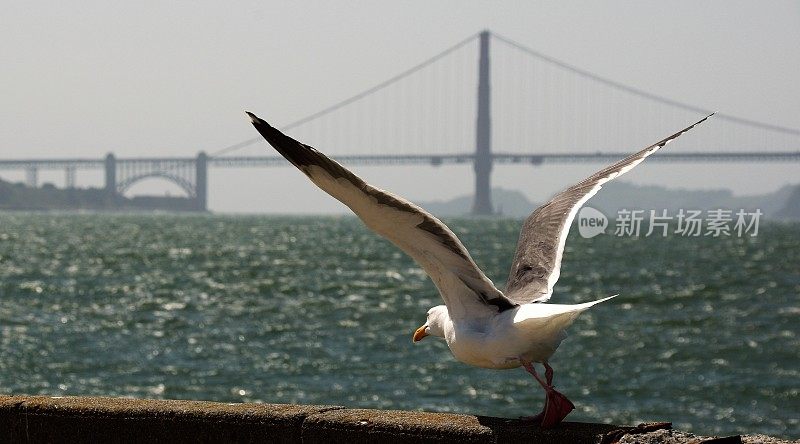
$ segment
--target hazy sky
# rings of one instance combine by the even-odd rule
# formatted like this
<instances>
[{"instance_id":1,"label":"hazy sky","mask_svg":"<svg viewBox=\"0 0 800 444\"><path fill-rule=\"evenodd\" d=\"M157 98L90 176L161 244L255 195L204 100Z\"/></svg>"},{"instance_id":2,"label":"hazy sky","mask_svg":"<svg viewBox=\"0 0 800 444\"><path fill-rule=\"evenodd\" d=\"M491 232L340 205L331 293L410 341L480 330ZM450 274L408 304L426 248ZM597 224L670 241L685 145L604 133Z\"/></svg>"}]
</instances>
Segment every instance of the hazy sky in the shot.
<instances>
[{"instance_id":1,"label":"hazy sky","mask_svg":"<svg viewBox=\"0 0 800 444\"><path fill-rule=\"evenodd\" d=\"M270 2L162 1L119 2L87 1L77 2L5 2L0 17L0 158L43 157L101 157L111 150L119 156L195 155L200 150L211 152L256 135L242 112L250 109L278 125L298 119L384 80L483 29L492 30L542 52L620 82L670 98L733 115L800 129L800 2L680 1L575 2L425 1ZM217 211L260 212L340 212L341 207L315 188L297 171L288 168L210 170L210 209ZM674 186L733 189L738 194L766 192L800 179L800 164L725 165L645 164L625 178L635 182ZM353 169L376 185L420 201L471 193L473 177L469 167L359 167ZM538 201L601 166L586 165L578 167L554 166L544 168L495 166L494 185L521 190ZM180 193L175 186L154 180L131 190ZM101 185L101 174L79 173L78 185ZM63 184L63 172L41 174L41 180ZM242 151L250 155L267 152L264 144ZM6 180L20 180L23 175L0 172Z\"/></svg>"}]
</instances>

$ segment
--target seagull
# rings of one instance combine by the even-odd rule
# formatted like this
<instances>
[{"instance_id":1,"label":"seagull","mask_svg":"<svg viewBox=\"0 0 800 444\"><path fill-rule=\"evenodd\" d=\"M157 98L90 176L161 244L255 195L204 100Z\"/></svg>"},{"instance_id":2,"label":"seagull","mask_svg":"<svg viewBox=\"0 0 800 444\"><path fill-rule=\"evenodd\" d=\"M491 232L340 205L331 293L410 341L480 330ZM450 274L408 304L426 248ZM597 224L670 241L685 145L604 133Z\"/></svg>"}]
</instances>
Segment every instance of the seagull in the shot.
<instances>
[{"instance_id":1,"label":"seagull","mask_svg":"<svg viewBox=\"0 0 800 444\"><path fill-rule=\"evenodd\" d=\"M713 115L709 115L692 125L598 172L557 194L531 214L523 223L505 291L499 291L477 265L455 234L441 221L420 207L401 197L370 185L340 164L315 149L286 135L252 113L246 112L255 128L270 145L321 189L350 208L370 229L387 239L411 257L429 275L445 303L428 310L426 322L412 334L414 344L429 336L443 338L456 359L470 365L492 369L524 368L544 389L546 396L543 411L537 415L523 418L539 423L542 428L551 428L561 422L574 408L574 403L553 387L553 370L548 361L566 336L565 330L585 310L614 296L579 304L548 304L559 275L565 243L572 222L579 208L607 182L629 171L659 149ZM535 369L534 363L540 363L545 369L544 380Z\"/></svg>"}]
</instances>

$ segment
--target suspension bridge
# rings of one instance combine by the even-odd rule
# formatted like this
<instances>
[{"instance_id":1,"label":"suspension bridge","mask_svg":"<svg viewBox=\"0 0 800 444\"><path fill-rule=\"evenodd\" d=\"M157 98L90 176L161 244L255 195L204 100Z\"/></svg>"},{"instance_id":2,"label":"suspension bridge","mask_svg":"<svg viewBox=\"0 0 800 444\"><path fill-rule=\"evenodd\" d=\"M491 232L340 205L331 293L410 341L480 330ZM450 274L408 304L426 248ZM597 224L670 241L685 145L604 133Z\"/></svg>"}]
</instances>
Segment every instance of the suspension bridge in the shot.
<instances>
[{"instance_id":1,"label":"suspension bridge","mask_svg":"<svg viewBox=\"0 0 800 444\"><path fill-rule=\"evenodd\" d=\"M375 165L472 163L475 171L474 214L493 214L490 192L491 173L495 163L530 163L613 162L712 111L703 107L678 101L617 82L549 56L500 35L484 31L462 41L419 64L364 91L281 128L293 137L318 147L345 165ZM208 168L272 167L289 165L276 155L243 155L243 149L264 141L258 136L207 154L202 152L192 157L152 158L118 158L112 153L101 159L42 159L0 160L0 170L25 170L28 186L37 186L39 170L64 170L66 188L75 186L76 170L100 169L105 171L105 191L122 195L137 182L156 177L176 183L194 202L197 210L207 210ZM800 130L721 113L689 138L679 139L669 150L652 157L650 161L683 162L800 162Z\"/></svg>"}]
</instances>

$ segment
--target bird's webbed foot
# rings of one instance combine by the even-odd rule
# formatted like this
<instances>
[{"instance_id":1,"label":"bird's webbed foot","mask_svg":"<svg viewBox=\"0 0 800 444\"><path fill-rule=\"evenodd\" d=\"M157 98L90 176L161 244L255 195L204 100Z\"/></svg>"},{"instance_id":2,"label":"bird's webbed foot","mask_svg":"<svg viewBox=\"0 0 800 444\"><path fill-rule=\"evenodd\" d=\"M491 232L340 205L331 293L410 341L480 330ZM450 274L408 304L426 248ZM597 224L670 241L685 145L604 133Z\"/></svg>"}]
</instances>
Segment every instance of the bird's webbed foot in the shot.
<instances>
[{"instance_id":1,"label":"bird's webbed foot","mask_svg":"<svg viewBox=\"0 0 800 444\"><path fill-rule=\"evenodd\" d=\"M555 390L552 384L553 370L547 363L543 363L546 369L546 381L542 380L531 363L521 359L524 368L541 384L546 393L546 398L544 408L542 412L534 416L525 417L519 418L526 421L538 422L542 428L551 428L560 423L575 407L573 403L563 394Z\"/></svg>"}]
</instances>

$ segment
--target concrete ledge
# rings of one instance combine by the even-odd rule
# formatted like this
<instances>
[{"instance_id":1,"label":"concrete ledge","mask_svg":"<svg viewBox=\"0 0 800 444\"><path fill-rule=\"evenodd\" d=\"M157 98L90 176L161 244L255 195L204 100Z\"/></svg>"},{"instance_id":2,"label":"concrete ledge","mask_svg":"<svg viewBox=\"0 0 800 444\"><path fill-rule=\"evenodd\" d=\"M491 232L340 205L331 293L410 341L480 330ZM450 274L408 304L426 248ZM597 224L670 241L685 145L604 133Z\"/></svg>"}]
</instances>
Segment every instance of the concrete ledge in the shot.
<instances>
[{"instance_id":1,"label":"concrete ledge","mask_svg":"<svg viewBox=\"0 0 800 444\"><path fill-rule=\"evenodd\" d=\"M322 443L432 443L517 443L521 442L590 444L599 442L606 433L619 428L613 425L566 422L551 430L543 430L533 424L515 419L510 419L442 413L353 409L338 409L311 415L304 421L302 434L303 442Z\"/></svg>"},{"instance_id":2,"label":"concrete ledge","mask_svg":"<svg viewBox=\"0 0 800 444\"><path fill-rule=\"evenodd\" d=\"M309 416L303 424L302 437L304 442L318 443L327 442L355 443L398 442L480 443L494 442L493 431L489 428L484 426L473 416L443 413L439 414L420 412L353 409L341 409L324 412Z\"/></svg>"},{"instance_id":3,"label":"concrete ledge","mask_svg":"<svg viewBox=\"0 0 800 444\"><path fill-rule=\"evenodd\" d=\"M0 396L0 442L254 442L359 443L399 443L430 442L463 444L530 441L555 442L593 443L616 426L597 424L566 423L555 429L544 431L533 425L516 420L441 413L349 409L339 406L308 406L277 404L231 404L195 401L143 400L120 398L82 397Z\"/></svg>"},{"instance_id":4,"label":"concrete ledge","mask_svg":"<svg viewBox=\"0 0 800 444\"><path fill-rule=\"evenodd\" d=\"M310 415L341 407L264 404L230 404L195 401L145 400L93 397L55 397L0 396L0 442L75 442L253 442L300 442L303 421Z\"/></svg>"},{"instance_id":5,"label":"concrete ledge","mask_svg":"<svg viewBox=\"0 0 800 444\"><path fill-rule=\"evenodd\" d=\"M139 442L157 443L204 442L226 442L259 443L263 442L346 443L508 443L526 442L549 443L586 443L613 442L630 430L615 425L566 422L551 430L541 430L538 426L520 420L441 413L349 409L339 406L314 406L278 404L230 404L198 401L142 400L122 398L82 397L0 396L0 442L5 443L90 443L101 442L116 443ZM692 435L651 427L656 439L642 442L703 442ZM639 425L638 432L650 431ZM646 436L637 434L637 441ZM765 442L760 439L746 442Z\"/></svg>"}]
</instances>

